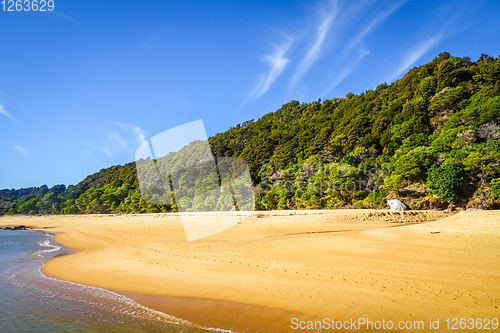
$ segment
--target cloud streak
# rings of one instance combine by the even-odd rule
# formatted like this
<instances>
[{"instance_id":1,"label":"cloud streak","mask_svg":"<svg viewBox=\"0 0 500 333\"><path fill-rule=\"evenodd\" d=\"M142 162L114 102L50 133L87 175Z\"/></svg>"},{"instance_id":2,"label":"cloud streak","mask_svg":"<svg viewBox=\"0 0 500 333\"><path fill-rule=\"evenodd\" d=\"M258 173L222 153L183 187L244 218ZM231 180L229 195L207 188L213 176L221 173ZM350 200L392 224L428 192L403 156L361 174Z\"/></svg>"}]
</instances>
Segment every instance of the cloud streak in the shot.
<instances>
[{"instance_id":1,"label":"cloud streak","mask_svg":"<svg viewBox=\"0 0 500 333\"><path fill-rule=\"evenodd\" d=\"M98 159L98 157L102 157L103 153L109 157L114 157L119 156L124 153L128 153L130 159L131 158L135 149L146 140L147 131L143 130L139 126L118 122L112 122L112 124L119 127L119 131L116 127L105 134L107 138L98 145L92 144L85 144L92 149L85 149L84 152L90 157Z\"/></svg>"},{"instance_id":2,"label":"cloud streak","mask_svg":"<svg viewBox=\"0 0 500 333\"><path fill-rule=\"evenodd\" d=\"M116 141L119 145L126 149L128 147L125 139L123 139L120 135L116 133L113 133L109 135L112 139Z\"/></svg>"},{"instance_id":3,"label":"cloud streak","mask_svg":"<svg viewBox=\"0 0 500 333\"><path fill-rule=\"evenodd\" d=\"M313 64L319 57L321 53L321 49L327 34L338 13L338 5L337 1L335 1L332 9L328 15L322 20L318 27L315 40L308 52L299 65L296 73L293 78L291 82L291 86L295 85L307 72Z\"/></svg>"},{"instance_id":4,"label":"cloud streak","mask_svg":"<svg viewBox=\"0 0 500 333\"><path fill-rule=\"evenodd\" d=\"M269 73L260 80L259 84L255 88L247 99L243 104L244 105L250 100L259 98L271 87L274 82L281 74L290 60L285 57L286 54L290 48L294 40L294 37L288 37L284 44L279 46L275 46L275 51L272 55L268 55L264 56L264 62L271 67Z\"/></svg>"},{"instance_id":5,"label":"cloud streak","mask_svg":"<svg viewBox=\"0 0 500 333\"><path fill-rule=\"evenodd\" d=\"M337 85L355 69L357 65L364 57L370 53L369 50L361 50L359 53L358 57L348 66L340 73L330 85L328 89L322 96L324 96L331 92Z\"/></svg>"},{"instance_id":6,"label":"cloud streak","mask_svg":"<svg viewBox=\"0 0 500 333\"><path fill-rule=\"evenodd\" d=\"M113 124L120 127L121 131L118 132L114 131L106 135L113 141L108 140L101 145L100 147L96 148L107 155L107 156L112 157L125 151L129 153L130 156L133 156L134 149L145 141L147 132L143 130L138 126L133 125L124 123L117 122L113 122ZM90 157L95 157L90 151L86 150L85 151Z\"/></svg>"},{"instance_id":7,"label":"cloud streak","mask_svg":"<svg viewBox=\"0 0 500 333\"><path fill-rule=\"evenodd\" d=\"M140 144L142 144L145 140L145 136L147 132L143 130L139 127L137 126L133 126L133 132L135 133L136 137L136 141Z\"/></svg>"},{"instance_id":8,"label":"cloud streak","mask_svg":"<svg viewBox=\"0 0 500 333\"><path fill-rule=\"evenodd\" d=\"M412 50L406 54L401 64L396 70L388 81L392 81L398 77L417 61L419 59L431 48L441 40L442 36L443 35L439 34L422 42L418 45Z\"/></svg>"},{"instance_id":9,"label":"cloud streak","mask_svg":"<svg viewBox=\"0 0 500 333\"><path fill-rule=\"evenodd\" d=\"M27 156L28 154L28 153L23 147L18 145L15 145L13 146L16 151L21 154Z\"/></svg>"},{"instance_id":10,"label":"cloud streak","mask_svg":"<svg viewBox=\"0 0 500 333\"><path fill-rule=\"evenodd\" d=\"M69 16L59 11L51 11L50 13L54 15L58 16L74 23L75 23L75 20Z\"/></svg>"},{"instance_id":11,"label":"cloud streak","mask_svg":"<svg viewBox=\"0 0 500 333\"><path fill-rule=\"evenodd\" d=\"M16 121L16 119L8 112L4 109L3 105L0 105L0 113L4 115L14 121Z\"/></svg>"},{"instance_id":12,"label":"cloud streak","mask_svg":"<svg viewBox=\"0 0 500 333\"><path fill-rule=\"evenodd\" d=\"M132 132L135 136L134 140L137 144L141 144L146 140L145 137L147 133L147 132L143 130L138 126L122 123L118 122L114 122L114 124L120 127L123 131L128 132ZM110 134L109 136L119 143L122 147L126 148L127 146L126 141L117 134Z\"/></svg>"},{"instance_id":13,"label":"cloud streak","mask_svg":"<svg viewBox=\"0 0 500 333\"><path fill-rule=\"evenodd\" d=\"M112 152L108 149L101 148L100 150L107 154L107 155L111 157L112 156L113 156Z\"/></svg>"},{"instance_id":14,"label":"cloud streak","mask_svg":"<svg viewBox=\"0 0 500 333\"><path fill-rule=\"evenodd\" d=\"M353 48L357 45L362 42L363 38L367 35L378 26L382 23L394 12L410 0L403 0L398 2L389 8L385 11L377 15L366 28L362 31L354 38L349 43L346 49L346 54Z\"/></svg>"}]
</instances>

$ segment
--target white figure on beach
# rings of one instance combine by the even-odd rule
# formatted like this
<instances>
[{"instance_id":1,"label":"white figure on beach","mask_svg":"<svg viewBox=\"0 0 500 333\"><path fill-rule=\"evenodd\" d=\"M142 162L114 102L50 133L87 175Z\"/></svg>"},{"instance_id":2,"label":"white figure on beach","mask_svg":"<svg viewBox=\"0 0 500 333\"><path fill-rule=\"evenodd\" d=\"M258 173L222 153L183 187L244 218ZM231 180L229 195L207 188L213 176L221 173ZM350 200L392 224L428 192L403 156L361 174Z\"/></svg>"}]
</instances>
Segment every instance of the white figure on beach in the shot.
<instances>
[{"instance_id":1,"label":"white figure on beach","mask_svg":"<svg viewBox=\"0 0 500 333\"><path fill-rule=\"evenodd\" d=\"M387 201L388 205L389 205L391 210L396 211L403 211L408 209L408 206L400 201L396 199L392 199Z\"/></svg>"}]
</instances>

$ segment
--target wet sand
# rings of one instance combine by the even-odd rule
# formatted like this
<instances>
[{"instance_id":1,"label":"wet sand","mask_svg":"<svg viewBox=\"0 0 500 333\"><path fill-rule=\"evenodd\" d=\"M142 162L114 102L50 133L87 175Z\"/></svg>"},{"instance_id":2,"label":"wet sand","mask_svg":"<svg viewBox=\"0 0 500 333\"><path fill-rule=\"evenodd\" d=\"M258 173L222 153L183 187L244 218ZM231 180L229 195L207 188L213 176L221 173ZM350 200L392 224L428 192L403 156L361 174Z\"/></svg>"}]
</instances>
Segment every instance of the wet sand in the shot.
<instances>
[{"instance_id":1,"label":"wet sand","mask_svg":"<svg viewBox=\"0 0 500 333\"><path fill-rule=\"evenodd\" d=\"M46 263L43 272L58 278L117 291L151 308L203 325L249 332L279 332L294 331L290 327L292 317L307 320L366 318L373 320L414 321L440 317L442 329L445 318L473 318L498 317L500 302L500 213L495 211L474 211L455 214L446 212L407 212L402 215L384 210L337 210L333 211L279 211L255 213L240 224L220 233L192 242L187 242L180 218L177 214L56 216L38 217L1 217L0 225L28 225L56 233L55 240L72 249L77 253L56 258ZM232 213L199 213L190 215L191 219L219 220Z\"/></svg>"}]
</instances>

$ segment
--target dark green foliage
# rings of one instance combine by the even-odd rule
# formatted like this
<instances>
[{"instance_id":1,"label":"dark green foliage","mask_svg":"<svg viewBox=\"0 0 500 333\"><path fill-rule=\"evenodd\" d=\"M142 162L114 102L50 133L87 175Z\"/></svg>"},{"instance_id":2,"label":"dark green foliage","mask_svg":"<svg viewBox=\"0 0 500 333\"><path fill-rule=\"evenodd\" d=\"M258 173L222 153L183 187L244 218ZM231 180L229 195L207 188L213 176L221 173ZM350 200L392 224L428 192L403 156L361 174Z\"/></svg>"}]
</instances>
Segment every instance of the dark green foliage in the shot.
<instances>
[{"instance_id":1,"label":"dark green foliage","mask_svg":"<svg viewBox=\"0 0 500 333\"><path fill-rule=\"evenodd\" d=\"M289 102L276 111L235 126L210 138L209 142L214 156L236 157L247 161L255 190L255 209L327 208L348 207L380 207L388 197L420 197L422 201L413 203L412 207L433 207L424 203L438 200L451 203L471 201L479 193L498 196L500 172L500 60L483 54L475 63L466 57L458 58L444 52L427 64L411 69L404 77L390 85L381 84L375 89L357 95L350 93L345 97L309 103ZM166 203L168 195L159 187L149 187L142 198L138 183L135 162L121 166L113 166L89 176L75 186L57 186L0 191L0 214L115 213L166 212L179 208L202 209L206 203L189 200L192 195L188 189L193 184L202 184L207 189L213 188L216 179L202 172L200 168L180 168L172 180L181 186L175 196L179 202L172 201L168 204L152 204L156 201ZM179 156L179 165L186 164L191 155L192 146ZM216 204L229 207L232 202L222 199Z\"/></svg>"},{"instance_id":2,"label":"dark green foliage","mask_svg":"<svg viewBox=\"0 0 500 333\"><path fill-rule=\"evenodd\" d=\"M443 166L433 165L429 171L427 181L427 186L440 198L449 203L456 203L460 194L463 190L463 180L462 171L459 167L448 164Z\"/></svg>"},{"instance_id":3,"label":"dark green foliage","mask_svg":"<svg viewBox=\"0 0 500 333\"><path fill-rule=\"evenodd\" d=\"M496 178L491 181L491 186L492 192L495 197L500 198L500 178Z\"/></svg>"}]
</instances>

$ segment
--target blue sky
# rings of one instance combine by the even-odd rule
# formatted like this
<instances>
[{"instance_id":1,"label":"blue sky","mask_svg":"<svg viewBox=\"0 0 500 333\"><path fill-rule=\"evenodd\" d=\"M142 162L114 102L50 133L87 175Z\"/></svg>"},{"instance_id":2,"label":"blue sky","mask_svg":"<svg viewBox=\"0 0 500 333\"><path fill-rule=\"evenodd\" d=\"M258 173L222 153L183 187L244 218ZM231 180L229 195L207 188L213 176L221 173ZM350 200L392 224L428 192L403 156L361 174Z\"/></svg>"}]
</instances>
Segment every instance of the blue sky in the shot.
<instances>
[{"instance_id":1,"label":"blue sky","mask_svg":"<svg viewBox=\"0 0 500 333\"><path fill-rule=\"evenodd\" d=\"M125 1L55 0L54 12L0 12L0 185L0 189L62 184L76 184L87 175L109 166L133 161L135 151L142 141L173 127L202 118L208 135L212 136L246 120L259 118L293 99L304 102L345 96L349 92L358 93L398 79L410 68L426 63L445 50L456 56L468 56L477 61L482 52L498 58L500 50L500 1L376 1L372 0L360 1Z\"/></svg>"}]
</instances>

